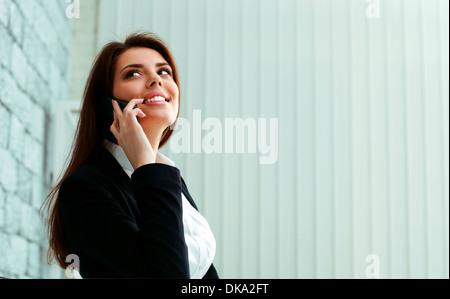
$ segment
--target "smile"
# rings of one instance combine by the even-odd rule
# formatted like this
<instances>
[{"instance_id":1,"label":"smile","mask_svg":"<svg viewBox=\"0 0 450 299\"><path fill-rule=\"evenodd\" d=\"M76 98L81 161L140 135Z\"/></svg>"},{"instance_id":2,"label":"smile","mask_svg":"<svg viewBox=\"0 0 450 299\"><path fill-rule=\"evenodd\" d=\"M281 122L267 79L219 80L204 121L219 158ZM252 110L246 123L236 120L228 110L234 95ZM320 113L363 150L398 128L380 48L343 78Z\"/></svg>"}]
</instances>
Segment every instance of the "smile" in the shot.
<instances>
[{"instance_id":1,"label":"smile","mask_svg":"<svg viewBox=\"0 0 450 299\"><path fill-rule=\"evenodd\" d=\"M148 99L145 99L143 102L143 104L156 103L162 103L169 102L169 100L164 98L165 97L160 96L156 96Z\"/></svg>"}]
</instances>

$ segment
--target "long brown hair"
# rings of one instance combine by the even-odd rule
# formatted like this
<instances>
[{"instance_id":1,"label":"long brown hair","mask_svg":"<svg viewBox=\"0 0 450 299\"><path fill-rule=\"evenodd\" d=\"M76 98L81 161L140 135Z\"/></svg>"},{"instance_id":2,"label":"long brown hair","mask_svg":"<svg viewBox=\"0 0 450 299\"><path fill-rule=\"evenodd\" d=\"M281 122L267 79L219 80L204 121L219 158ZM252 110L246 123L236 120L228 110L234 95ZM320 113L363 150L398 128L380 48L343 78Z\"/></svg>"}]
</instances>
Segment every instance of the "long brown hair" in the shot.
<instances>
[{"instance_id":1,"label":"long brown hair","mask_svg":"<svg viewBox=\"0 0 450 299\"><path fill-rule=\"evenodd\" d=\"M104 107L104 97L112 97L115 68L117 60L120 54L131 48L138 47L145 47L155 50L160 53L172 68L174 80L180 90L177 66L169 49L162 39L151 33L135 33L128 36L124 42L112 42L104 46L96 58L86 84L80 114L72 147L70 159L65 170L60 177L56 185L52 187L40 210L41 216L45 210L48 214L46 222L49 245L47 260L50 265L56 259L59 266L63 269L67 267L65 259L68 254L67 247L63 237L57 197L59 189L63 181L76 169L84 163L97 158L103 146L103 139L113 139L108 120ZM174 123L163 132L159 146L160 149L169 139L173 131ZM178 106L177 120L179 115L180 105Z\"/></svg>"}]
</instances>

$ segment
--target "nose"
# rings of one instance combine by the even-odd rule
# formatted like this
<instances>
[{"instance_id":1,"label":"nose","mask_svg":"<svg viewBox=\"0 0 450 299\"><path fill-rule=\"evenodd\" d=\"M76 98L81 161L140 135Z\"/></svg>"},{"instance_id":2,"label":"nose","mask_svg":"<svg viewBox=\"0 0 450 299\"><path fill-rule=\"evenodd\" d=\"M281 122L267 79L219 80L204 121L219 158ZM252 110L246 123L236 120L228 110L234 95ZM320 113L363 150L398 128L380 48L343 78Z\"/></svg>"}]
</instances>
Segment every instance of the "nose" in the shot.
<instances>
[{"instance_id":1,"label":"nose","mask_svg":"<svg viewBox=\"0 0 450 299\"><path fill-rule=\"evenodd\" d=\"M152 87L156 85L162 86L163 84L160 76L156 73L154 73L149 79L147 83L148 88L149 87Z\"/></svg>"}]
</instances>

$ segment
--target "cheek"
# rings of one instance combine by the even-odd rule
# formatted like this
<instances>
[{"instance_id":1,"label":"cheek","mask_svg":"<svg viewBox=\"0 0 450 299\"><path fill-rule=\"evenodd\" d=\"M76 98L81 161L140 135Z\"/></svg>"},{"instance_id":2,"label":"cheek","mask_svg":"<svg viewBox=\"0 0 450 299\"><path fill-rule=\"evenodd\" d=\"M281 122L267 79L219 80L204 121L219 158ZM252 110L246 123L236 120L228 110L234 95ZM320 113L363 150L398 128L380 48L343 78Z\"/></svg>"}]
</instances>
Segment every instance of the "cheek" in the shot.
<instances>
[{"instance_id":1,"label":"cheek","mask_svg":"<svg viewBox=\"0 0 450 299\"><path fill-rule=\"evenodd\" d=\"M112 91L113 91L113 96L117 98L117 99L128 100L135 98L139 98L141 96L142 84L143 84L141 80L133 80L125 81L120 79L116 79L115 81L114 79Z\"/></svg>"},{"instance_id":2,"label":"cheek","mask_svg":"<svg viewBox=\"0 0 450 299\"><path fill-rule=\"evenodd\" d=\"M177 118L179 107L179 102L178 100L173 104L172 115L173 119L171 120L173 121Z\"/></svg>"},{"instance_id":3,"label":"cheek","mask_svg":"<svg viewBox=\"0 0 450 299\"><path fill-rule=\"evenodd\" d=\"M179 98L179 91L178 86L174 83L176 82L172 82L169 88L170 88L170 93L172 94L173 98L178 100Z\"/></svg>"},{"instance_id":4,"label":"cheek","mask_svg":"<svg viewBox=\"0 0 450 299\"><path fill-rule=\"evenodd\" d=\"M173 102L174 107L178 112L179 102L179 92L178 87L174 82L173 85L171 88L172 97L174 100L174 104Z\"/></svg>"},{"instance_id":5,"label":"cheek","mask_svg":"<svg viewBox=\"0 0 450 299\"><path fill-rule=\"evenodd\" d=\"M120 82L114 82L113 88L112 90L112 94L115 98L125 100L125 99L129 99L131 96L130 88L125 84L119 81Z\"/></svg>"}]
</instances>

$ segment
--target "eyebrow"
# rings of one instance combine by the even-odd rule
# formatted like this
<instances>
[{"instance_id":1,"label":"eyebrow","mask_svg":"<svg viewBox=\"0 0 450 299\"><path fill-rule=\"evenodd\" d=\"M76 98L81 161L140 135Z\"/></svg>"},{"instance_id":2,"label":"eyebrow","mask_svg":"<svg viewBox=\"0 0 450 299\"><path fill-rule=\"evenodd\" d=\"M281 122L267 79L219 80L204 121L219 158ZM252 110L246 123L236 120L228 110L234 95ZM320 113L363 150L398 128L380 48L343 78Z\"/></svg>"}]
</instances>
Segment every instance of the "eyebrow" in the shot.
<instances>
[{"instance_id":1,"label":"eyebrow","mask_svg":"<svg viewBox=\"0 0 450 299\"><path fill-rule=\"evenodd\" d=\"M132 64L125 66L119 73L119 74L123 72L126 68L142 68L145 66L142 64ZM170 67L169 63L165 62L158 62L160 63L156 63L155 66L158 67L164 66L166 65Z\"/></svg>"}]
</instances>

